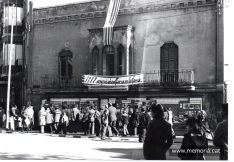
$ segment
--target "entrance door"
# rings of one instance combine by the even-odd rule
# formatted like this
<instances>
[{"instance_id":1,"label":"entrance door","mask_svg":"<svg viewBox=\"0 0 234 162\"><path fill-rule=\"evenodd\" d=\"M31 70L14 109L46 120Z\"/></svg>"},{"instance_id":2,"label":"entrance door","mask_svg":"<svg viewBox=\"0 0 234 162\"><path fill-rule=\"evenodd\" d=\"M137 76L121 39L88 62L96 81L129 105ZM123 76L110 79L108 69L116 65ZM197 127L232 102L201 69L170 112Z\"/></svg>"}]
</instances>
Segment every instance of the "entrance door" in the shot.
<instances>
[{"instance_id":1,"label":"entrance door","mask_svg":"<svg viewBox=\"0 0 234 162\"><path fill-rule=\"evenodd\" d=\"M178 85L178 46L173 42L167 42L169 43L165 43L161 48L160 59L160 68L161 74L160 72L161 80L161 85L164 86L174 86Z\"/></svg>"},{"instance_id":2,"label":"entrance door","mask_svg":"<svg viewBox=\"0 0 234 162\"><path fill-rule=\"evenodd\" d=\"M115 56L114 58L115 51L113 50L115 50L113 46L108 45L104 47L103 52L103 59L104 63L103 65L104 67L102 68L106 70L102 72L104 73L102 74L110 75L108 76L113 76L114 74L114 64Z\"/></svg>"}]
</instances>

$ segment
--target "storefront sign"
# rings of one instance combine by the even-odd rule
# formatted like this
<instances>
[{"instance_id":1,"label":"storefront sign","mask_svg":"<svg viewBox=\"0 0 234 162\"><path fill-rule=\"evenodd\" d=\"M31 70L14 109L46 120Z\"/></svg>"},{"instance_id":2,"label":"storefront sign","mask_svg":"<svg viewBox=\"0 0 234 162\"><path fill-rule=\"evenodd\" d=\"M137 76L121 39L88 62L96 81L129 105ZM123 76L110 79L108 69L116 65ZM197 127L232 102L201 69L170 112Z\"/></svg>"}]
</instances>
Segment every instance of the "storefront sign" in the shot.
<instances>
[{"instance_id":1,"label":"storefront sign","mask_svg":"<svg viewBox=\"0 0 234 162\"><path fill-rule=\"evenodd\" d=\"M128 104L131 103L131 100L122 100L123 105L124 104Z\"/></svg>"},{"instance_id":2,"label":"storefront sign","mask_svg":"<svg viewBox=\"0 0 234 162\"><path fill-rule=\"evenodd\" d=\"M142 84L143 82L143 74L135 74L137 75L121 76L104 76L88 75L84 75L83 78L83 84L89 86L93 85L110 86L119 86L137 84Z\"/></svg>"},{"instance_id":3,"label":"storefront sign","mask_svg":"<svg viewBox=\"0 0 234 162\"><path fill-rule=\"evenodd\" d=\"M80 100L81 102L92 101L97 101L99 99L97 98L81 98Z\"/></svg>"},{"instance_id":4,"label":"storefront sign","mask_svg":"<svg viewBox=\"0 0 234 162\"><path fill-rule=\"evenodd\" d=\"M76 102L81 100L78 98L51 98L50 101L53 102L65 102L63 101L70 102Z\"/></svg>"}]
</instances>

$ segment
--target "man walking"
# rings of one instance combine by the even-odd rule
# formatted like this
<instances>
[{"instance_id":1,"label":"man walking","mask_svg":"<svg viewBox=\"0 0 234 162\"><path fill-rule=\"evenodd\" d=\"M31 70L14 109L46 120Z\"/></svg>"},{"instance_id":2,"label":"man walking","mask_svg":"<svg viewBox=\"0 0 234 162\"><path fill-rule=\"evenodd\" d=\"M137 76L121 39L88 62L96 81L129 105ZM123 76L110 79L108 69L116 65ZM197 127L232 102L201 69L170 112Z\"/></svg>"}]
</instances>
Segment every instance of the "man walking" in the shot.
<instances>
[{"instance_id":1,"label":"man walking","mask_svg":"<svg viewBox=\"0 0 234 162\"><path fill-rule=\"evenodd\" d=\"M138 130L139 136L139 142L144 142L145 137L146 133L146 130L148 125L151 120L151 118L147 112L146 108L147 110L146 104L144 101L141 108L141 114L140 112L138 119L139 117L138 121L139 120Z\"/></svg>"},{"instance_id":2,"label":"man walking","mask_svg":"<svg viewBox=\"0 0 234 162\"><path fill-rule=\"evenodd\" d=\"M106 136L106 132L108 125L108 119L109 111L106 107L105 109L101 115L101 140L105 140Z\"/></svg>"},{"instance_id":3,"label":"man walking","mask_svg":"<svg viewBox=\"0 0 234 162\"><path fill-rule=\"evenodd\" d=\"M150 108L153 119L149 124L147 129L146 136L143 147L143 153L146 160L166 160L166 153L168 149L169 149L173 142L172 131L171 126L164 118L164 114L162 105L158 104L157 105L153 104Z\"/></svg>"},{"instance_id":4,"label":"man walking","mask_svg":"<svg viewBox=\"0 0 234 162\"><path fill-rule=\"evenodd\" d=\"M109 107L109 111L110 123L110 127L112 128L116 135L117 137L119 134L119 133L116 127L117 118L116 113L117 115L117 111L115 107L110 103L108 103Z\"/></svg>"},{"instance_id":5,"label":"man walking","mask_svg":"<svg viewBox=\"0 0 234 162\"><path fill-rule=\"evenodd\" d=\"M228 160L228 104L224 104L223 103L222 108L223 121L219 123L215 131L213 143L214 143L214 145L220 148L220 160Z\"/></svg>"},{"instance_id":6,"label":"man walking","mask_svg":"<svg viewBox=\"0 0 234 162\"><path fill-rule=\"evenodd\" d=\"M89 116L89 133L92 135L94 135L94 132L95 128L94 130L95 124L94 126L95 118L95 112L93 103L90 107L89 112L88 110Z\"/></svg>"}]
</instances>

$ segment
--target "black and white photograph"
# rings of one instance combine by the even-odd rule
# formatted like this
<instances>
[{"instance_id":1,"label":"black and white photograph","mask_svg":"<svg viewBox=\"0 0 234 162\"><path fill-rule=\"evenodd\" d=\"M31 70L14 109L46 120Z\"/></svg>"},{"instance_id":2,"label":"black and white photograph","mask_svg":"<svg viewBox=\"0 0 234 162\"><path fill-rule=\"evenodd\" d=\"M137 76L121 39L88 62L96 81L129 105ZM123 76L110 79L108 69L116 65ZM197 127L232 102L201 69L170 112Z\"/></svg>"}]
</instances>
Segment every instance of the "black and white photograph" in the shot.
<instances>
[{"instance_id":1,"label":"black and white photograph","mask_svg":"<svg viewBox=\"0 0 234 162\"><path fill-rule=\"evenodd\" d=\"M228 56L229 51L226 44L227 29L232 30L226 22L232 20L225 15L230 15L230 6L231 0L0 0L0 156L0 160L75 160L110 161L157 160L230 160L228 152L228 115L230 104L230 64L231 60Z\"/></svg>"}]
</instances>

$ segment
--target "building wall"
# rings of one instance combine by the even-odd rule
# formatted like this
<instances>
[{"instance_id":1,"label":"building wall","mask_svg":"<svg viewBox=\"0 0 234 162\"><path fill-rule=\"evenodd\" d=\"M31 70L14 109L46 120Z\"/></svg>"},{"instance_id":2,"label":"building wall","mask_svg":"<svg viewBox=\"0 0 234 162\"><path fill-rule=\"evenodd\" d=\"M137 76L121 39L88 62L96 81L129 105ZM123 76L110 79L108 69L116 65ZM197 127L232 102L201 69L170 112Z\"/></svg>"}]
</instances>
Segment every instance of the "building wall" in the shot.
<instances>
[{"instance_id":1,"label":"building wall","mask_svg":"<svg viewBox=\"0 0 234 162\"><path fill-rule=\"evenodd\" d=\"M118 16L115 26L130 25L135 27L134 38L134 68L136 72L160 70L160 48L164 42L173 41L179 46L179 69L191 69L195 71L195 84L215 84L216 72L216 19L215 4L207 4L203 1L204 6L197 6L194 0L195 6L189 7L189 6L178 9L169 8L172 4L167 1L162 6L160 1L150 1L146 2L138 0L137 1L125 0L121 6L122 8L135 8L135 14L129 14L130 9ZM81 18L73 21L69 21L70 18L64 19L64 21L60 21L54 17L77 14L76 12L78 9L82 17L82 13L107 10L106 1L97 2L80 4L76 7L72 5L63 6L55 8L38 9L34 10L34 31L32 61L33 76L34 80L39 81L41 76L45 74L51 76L58 75L58 54L63 47L67 44L73 53L74 75L81 75L89 73L89 33L88 29L99 28L103 26L106 17L94 18ZM149 9L145 6L149 3L152 7L153 2L156 8L160 6L161 10L157 10ZM185 5L188 5L186 1Z\"/></svg>"}]
</instances>

